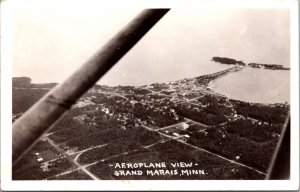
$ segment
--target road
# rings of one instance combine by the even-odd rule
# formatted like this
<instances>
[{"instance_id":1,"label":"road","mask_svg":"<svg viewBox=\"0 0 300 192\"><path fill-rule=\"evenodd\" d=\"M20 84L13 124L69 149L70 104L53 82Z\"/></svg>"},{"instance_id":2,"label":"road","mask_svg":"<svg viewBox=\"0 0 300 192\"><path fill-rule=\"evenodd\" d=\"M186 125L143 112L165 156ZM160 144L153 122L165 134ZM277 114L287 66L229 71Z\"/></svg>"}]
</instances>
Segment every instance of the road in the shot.
<instances>
[{"instance_id":1,"label":"road","mask_svg":"<svg viewBox=\"0 0 300 192\"><path fill-rule=\"evenodd\" d=\"M99 180L99 178L98 178L90 172L84 167L75 161L63 150L56 145L55 144L52 140L47 137L46 137L43 139L47 140L50 145L55 148L55 149L58 153L63 154L66 158L67 156L68 161L78 167L78 169L80 169L94 180Z\"/></svg>"},{"instance_id":2,"label":"road","mask_svg":"<svg viewBox=\"0 0 300 192\"><path fill-rule=\"evenodd\" d=\"M153 130L155 131L159 131L163 130L174 127L180 126L182 123L181 121L180 123L168 126L156 129Z\"/></svg>"},{"instance_id":3,"label":"road","mask_svg":"<svg viewBox=\"0 0 300 192\"><path fill-rule=\"evenodd\" d=\"M192 145L181 140L182 136L177 137L173 137L160 132L158 131L160 130L167 129L177 125L179 124L174 124L176 125L172 125L164 127L157 129L153 129L147 126L143 125L144 128L150 131L156 131L161 135L169 139L172 139L179 142L194 148L201 151L205 152L223 159L231 163L247 168L252 170L260 174L265 175L267 174L263 172L256 169L252 167L239 162L237 162L233 160L215 153L209 151L199 147ZM196 122L190 119L186 118L184 119L187 121L189 121L194 123L198 125L207 128L205 129L209 128L209 126L199 122ZM198 106L202 106L199 104L195 104L185 100L180 99L176 99L176 100L194 105ZM173 97L162 93L149 90L150 91L153 93L158 93L156 94L162 95L166 97ZM207 93L206 90L205 92Z\"/></svg>"},{"instance_id":4,"label":"road","mask_svg":"<svg viewBox=\"0 0 300 192\"><path fill-rule=\"evenodd\" d=\"M94 180L100 180L96 176L89 172L86 168L101 162L104 162L110 159L118 157L123 155L127 155L131 153L135 152L143 148L146 149L154 146L158 144L163 143L167 141L169 141L165 139L162 139L158 141L149 145L138 147L138 148L133 150L127 151L114 155L102 159L89 164L81 165L74 160L67 154L63 151L59 152L64 155L71 160L71 162L77 166L77 168L71 170L65 171L55 175L49 177L44 180L47 180L51 179L64 175L69 174L76 171L81 170L82 170ZM61 150L62 150L53 143L52 140L45 138L58 152ZM86 149L79 151L79 154L83 154L82 153L92 149L93 147ZM105 144L103 145L96 146L93 148L103 147L107 145ZM87 172L84 171L85 169Z\"/></svg>"},{"instance_id":5,"label":"road","mask_svg":"<svg viewBox=\"0 0 300 192\"><path fill-rule=\"evenodd\" d=\"M179 124L174 124L176 125L172 125L164 127L157 129L153 129L147 126L145 126L143 125L144 128L150 131L156 131L161 135L169 139L172 139L179 142L189 146L200 151L202 151L218 157L231 163L247 168L256 172L263 175L265 175L267 174L263 172L256 169L252 167L236 161L220 155L209 151L199 147L192 145L181 140L179 140L183 137L173 137L157 131L165 129L175 126ZM200 126L207 128L209 128L209 126L202 123L196 122L190 119L186 118L185 119L185 120L190 121ZM175 101L177 101L187 103L196 106L202 106L199 104L191 103L191 102L181 99L175 99ZM150 90L148 90L152 92L149 94L155 93L159 94L159 95L167 97L172 98L172 96L164 94L163 93ZM208 94L212 94L224 97L225 96L209 91L204 90L202 91Z\"/></svg>"},{"instance_id":6,"label":"road","mask_svg":"<svg viewBox=\"0 0 300 192\"><path fill-rule=\"evenodd\" d=\"M103 145L94 146L83 150L79 151L69 154L70 155L72 155L77 154L75 158L74 157L74 161L77 162L78 159L82 153L92 150L97 148L101 148L106 146L109 144L101 144Z\"/></svg>"},{"instance_id":7,"label":"road","mask_svg":"<svg viewBox=\"0 0 300 192\"><path fill-rule=\"evenodd\" d=\"M214 156L216 156L231 163L236 164L243 167L250 169L260 174L265 175L267 174L254 168L250 166L237 162L233 160L220 155L209 151L205 149L198 147L180 140L183 137L175 137L175 138L171 136L164 134L160 132L157 132L161 135L168 138L168 139L172 139L176 141L191 147L200 151L208 153ZM143 125L143 127L149 130L150 128L146 126ZM151 130L154 131L156 130Z\"/></svg>"},{"instance_id":8,"label":"road","mask_svg":"<svg viewBox=\"0 0 300 192\"><path fill-rule=\"evenodd\" d=\"M211 127L207 125L199 122L197 122L191 119L185 117L184 119L188 122L191 122L199 126L203 127L207 129L208 128L209 128Z\"/></svg>"}]
</instances>

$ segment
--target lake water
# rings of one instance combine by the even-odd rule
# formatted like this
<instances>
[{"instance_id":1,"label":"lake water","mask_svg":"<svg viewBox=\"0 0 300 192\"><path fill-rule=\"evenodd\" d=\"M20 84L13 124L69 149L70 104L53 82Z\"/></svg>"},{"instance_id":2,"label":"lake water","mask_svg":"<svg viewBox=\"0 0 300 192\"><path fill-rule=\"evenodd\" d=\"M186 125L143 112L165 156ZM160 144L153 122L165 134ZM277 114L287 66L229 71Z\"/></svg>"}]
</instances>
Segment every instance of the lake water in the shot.
<instances>
[{"instance_id":1,"label":"lake water","mask_svg":"<svg viewBox=\"0 0 300 192\"><path fill-rule=\"evenodd\" d=\"M215 92L223 94L230 98L235 99L251 102L260 103L282 103L286 102L290 103L290 70L270 70L246 67L238 72L231 73L216 80L211 82L209 85Z\"/></svg>"},{"instance_id":2,"label":"lake water","mask_svg":"<svg viewBox=\"0 0 300 192\"><path fill-rule=\"evenodd\" d=\"M164 83L170 81L175 81L187 78L197 77L203 75L210 74L227 69L233 66L229 65L224 65L218 64L209 60L209 58L205 58L206 62L201 61L189 62L183 62L179 64L175 64L173 65L166 63L166 65L160 65L157 63L153 62L152 66L148 66L143 63L137 68L130 66L130 63L124 63L124 65L117 65L104 76L98 83L98 84L111 86L124 85L138 86L147 85L154 83Z\"/></svg>"}]
</instances>

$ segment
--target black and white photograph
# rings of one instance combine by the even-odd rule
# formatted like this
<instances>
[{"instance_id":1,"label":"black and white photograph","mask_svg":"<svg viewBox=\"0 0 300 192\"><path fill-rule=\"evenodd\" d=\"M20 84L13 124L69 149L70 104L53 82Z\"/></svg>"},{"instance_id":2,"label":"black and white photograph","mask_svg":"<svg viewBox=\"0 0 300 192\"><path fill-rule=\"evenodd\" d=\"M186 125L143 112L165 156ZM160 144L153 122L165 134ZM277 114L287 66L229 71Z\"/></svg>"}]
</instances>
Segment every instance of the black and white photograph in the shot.
<instances>
[{"instance_id":1,"label":"black and white photograph","mask_svg":"<svg viewBox=\"0 0 300 192\"><path fill-rule=\"evenodd\" d=\"M185 187L185 182L200 182L207 189L251 189L261 186L254 183L267 184L270 180L276 184L260 189L272 189L277 183L294 182L275 189L299 188L299 44L297 28L298 1L262 1L261 5L257 3L240 4L235 1L230 4L218 1L197 1L155 5L133 1L127 7L125 2L115 1L110 4L106 1L6 1L1 2L4 11L2 30L5 38L1 51L1 173L6 189L23 189L21 183L29 189L59 189L59 182L69 182L66 189L119 189L117 185L126 185L124 189L175 189L187 189L202 190L201 186L195 184ZM237 188L224 184L224 188L216 183L237 182ZM111 185L103 187L103 181L108 181ZM83 183L95 180L89 187ZM215 181L214 187L204 182ZM139 182L148 182L140 188ZM31 181L39 184L34 186L30 185ZM172 186L168 182L177 183Z\"/></svg>"}]
</instances>

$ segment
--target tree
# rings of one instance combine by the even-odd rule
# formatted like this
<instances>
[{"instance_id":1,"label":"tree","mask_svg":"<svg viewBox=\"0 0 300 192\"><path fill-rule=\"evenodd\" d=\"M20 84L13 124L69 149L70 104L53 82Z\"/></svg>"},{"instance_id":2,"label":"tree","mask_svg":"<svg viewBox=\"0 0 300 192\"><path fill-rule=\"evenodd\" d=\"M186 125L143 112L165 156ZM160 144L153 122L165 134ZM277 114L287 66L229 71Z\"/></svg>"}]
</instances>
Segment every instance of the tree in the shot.
<instances>
[{"instance_id":1,"label":"tree","mask_svg":"<svg viewBox=\"0 0 300 192\"><path fill-rule=\"evenodd\" d=\"M12 79L13 83L13 87L29 87L31 83L31 79L28 77L15 77Z\"/></svg>"}]
</instances>

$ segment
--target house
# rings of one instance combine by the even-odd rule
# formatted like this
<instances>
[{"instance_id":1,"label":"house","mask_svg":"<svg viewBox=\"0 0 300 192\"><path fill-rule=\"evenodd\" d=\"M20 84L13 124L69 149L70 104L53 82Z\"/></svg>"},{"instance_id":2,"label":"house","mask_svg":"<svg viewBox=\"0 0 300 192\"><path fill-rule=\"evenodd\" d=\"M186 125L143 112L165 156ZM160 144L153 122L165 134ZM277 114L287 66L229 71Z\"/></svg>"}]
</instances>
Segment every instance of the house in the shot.
<instances>
[{"instance_id":1,"label":"house","mask_svg":"<svg viewBox=\"0 0 300 192\"><path fill-rule=\"evenodd\" d=\"M182 122L181 124L181 128L184 130L188 128L189 126L190 125L185 122Z\"/></svg>"}]
</instances>

